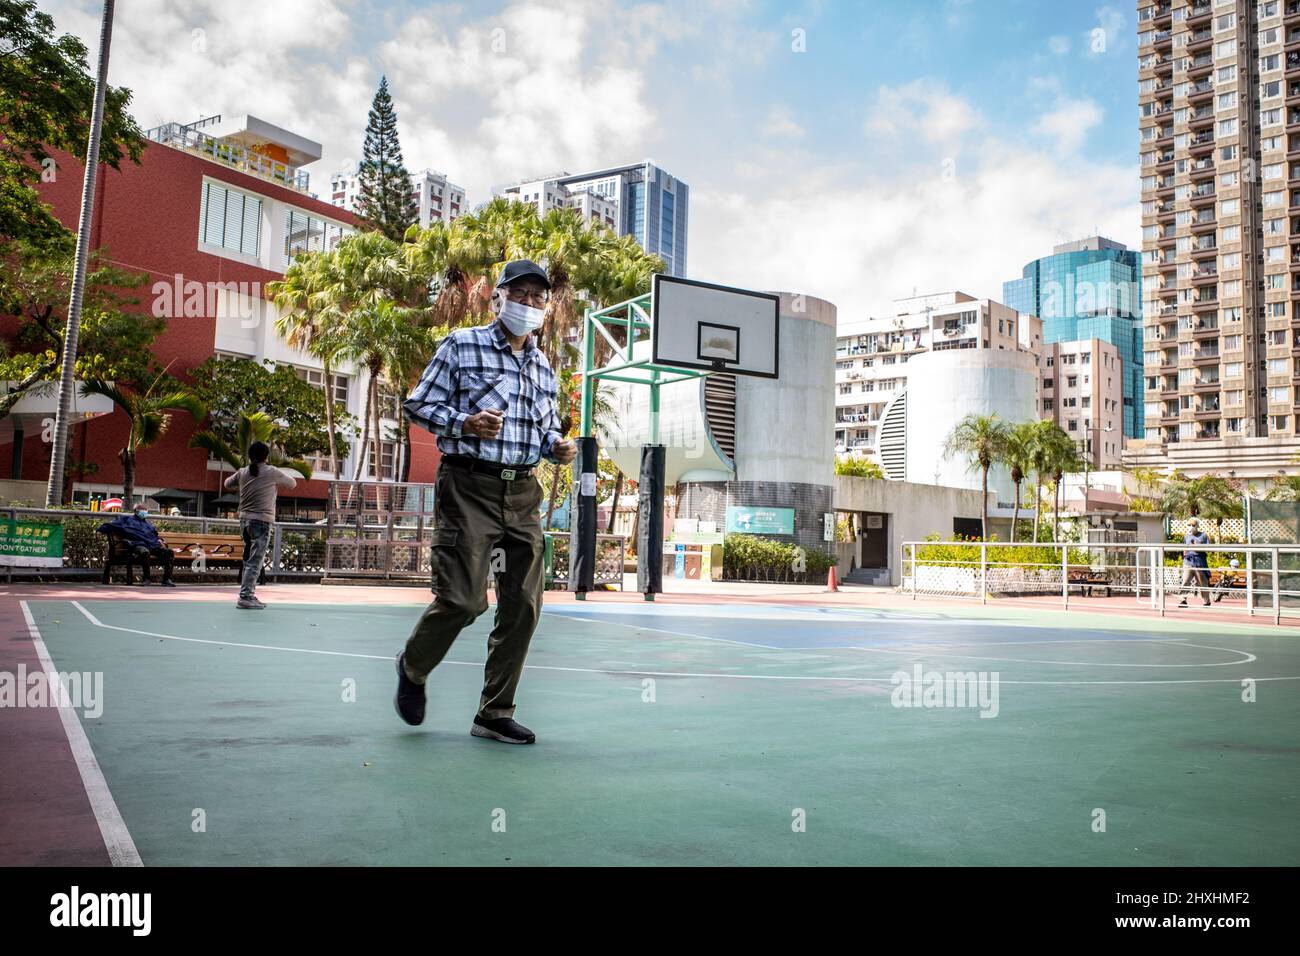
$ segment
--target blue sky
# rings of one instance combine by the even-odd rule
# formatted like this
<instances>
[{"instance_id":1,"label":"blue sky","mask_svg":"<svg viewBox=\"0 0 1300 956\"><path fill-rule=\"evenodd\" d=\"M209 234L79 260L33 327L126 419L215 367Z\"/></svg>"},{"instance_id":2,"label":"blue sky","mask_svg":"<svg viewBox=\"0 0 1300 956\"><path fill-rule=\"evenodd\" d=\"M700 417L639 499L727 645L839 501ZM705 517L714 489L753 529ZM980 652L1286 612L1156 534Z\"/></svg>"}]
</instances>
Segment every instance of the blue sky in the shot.
<instances>
[{"instance_id":1,"label":"blue sky","mask_svg":"<svg viewBox=\"0 0 1300 956\"><path fill-rule=\"evenodd\" d=\"M111 77L131 89L141 124L249 112L322 142L325 157L310 169L319 192L331 173L358 159L367 109L381 73L390 77L408 167L440 169L467 189L471 205L488 197L491 185L549 172L652 159L692 186L689 273L700 278L752 287L801 291L835 301L843 319L890 313L892 300L918 291L962 290L995 297L1028 259L1049 252L1052 243L1099 231L1132 245L1139 237L1134 13L1129 5L1058 0L918 0L914 2L807 2L556 0L452 4L303 0L285 6L242 0L131 0L118 6ZM93 0L42 0L60 27L95 45L99 5Z\"/></svg>"}]
</instances>

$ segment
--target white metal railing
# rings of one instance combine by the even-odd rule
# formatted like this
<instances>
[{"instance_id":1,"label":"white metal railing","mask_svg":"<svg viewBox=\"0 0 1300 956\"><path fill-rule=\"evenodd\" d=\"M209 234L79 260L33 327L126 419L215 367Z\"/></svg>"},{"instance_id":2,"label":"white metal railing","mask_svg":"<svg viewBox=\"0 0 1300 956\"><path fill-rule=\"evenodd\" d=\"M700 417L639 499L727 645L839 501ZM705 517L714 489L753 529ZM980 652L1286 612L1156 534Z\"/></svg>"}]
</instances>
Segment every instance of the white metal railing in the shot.
<instances>
[{"instance_id":1,"label":"white metal railing","mask_svg":"<svg viewBox=\"0 0 1300 956\"><path fill-rule=\"evenodd\" d=\"M1203 601L1207 594L1215 611L1244 613L1247 617L1270 616L1279 625L1283 618L1300 618L1300 544L1205 544L1191 548L1181 543L1119 543L1045 542L1040 543L908 541L901 544L901 591L915 598L922 594L978 597L982 604L999 597L1059 594L1062 607L1069 609L1072 591L1089 598L1097 592L1131 594L1137 604L1165 614L1169 597ZM1221 562L1208 568L1204 577L1184 582L1183 552L1192 549L1207 556L1222 555ZM1237 569L1227 566L1233 557L1240 563Z\"/></svg>"},{"instance_id":2,"label":"white metal railing","mask_svg":"<svg viewBox=\"0 0 1300 956\"><path fill-rule=\"evenodd\" d=\"M302 192L309 190L309 174L285 163L267 157L235 143L202 133L192 125L167 123L146 131L145 136L151 141L192 153L206 156L216 161L267 180L279 183Z\"/></svg>"}]
</instances>

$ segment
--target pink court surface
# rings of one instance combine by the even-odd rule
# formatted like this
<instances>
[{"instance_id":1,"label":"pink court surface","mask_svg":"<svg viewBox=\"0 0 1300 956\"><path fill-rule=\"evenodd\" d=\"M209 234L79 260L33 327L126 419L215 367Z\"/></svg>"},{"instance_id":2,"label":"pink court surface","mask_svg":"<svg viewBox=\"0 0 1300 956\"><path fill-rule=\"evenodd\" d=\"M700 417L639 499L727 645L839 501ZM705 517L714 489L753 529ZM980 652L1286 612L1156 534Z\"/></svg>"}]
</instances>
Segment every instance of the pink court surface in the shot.
<instances>
[{"instance_id":1,"label":"pink court surface","mask_svg":"<svg viewBox=\"0 0 1300 956\"><path fill-rule=\"evenodd\" d=\"M469 626L429 682L429 717L418 729L403 725L392 710L393 659L429 594L426 589L272 584L258 592L271 606L260 613L234 609L234 587L10 586L0 590L0 677L49 668L99 687L99 699L68 706L0 706L0 865L562 864L1295 865L1300 855L1294 812L1300 770L1300 636L1294 625L1217 609L1171 609L1163 619L1128 597L1053 598L977 601L912 597L877 588L700 583L647 602L637 592L548 593L519 694L518 718L539 734L534 747L509 747L469 737L493 613ZM954 675L972 680L969 700L922 697L921 680Z\"/></svg>"}]
</instances>

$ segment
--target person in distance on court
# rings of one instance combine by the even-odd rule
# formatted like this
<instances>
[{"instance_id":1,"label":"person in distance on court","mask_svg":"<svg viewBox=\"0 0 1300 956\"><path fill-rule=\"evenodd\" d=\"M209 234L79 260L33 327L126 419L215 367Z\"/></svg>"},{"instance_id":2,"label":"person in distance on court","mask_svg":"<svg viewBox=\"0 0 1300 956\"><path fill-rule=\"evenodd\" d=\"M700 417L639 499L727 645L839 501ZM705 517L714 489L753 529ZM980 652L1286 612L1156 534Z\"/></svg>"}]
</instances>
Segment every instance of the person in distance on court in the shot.
<instances>
[{"instance_id":1,"label":"person in distance on court","mask_svg":"<svg viewBox=\"0 0 1300 956\"><path fill-rule=\"evenodd\" d=\"M1183 555L1183 570L1181 586L1184 593L1178 607L1188 607L1186 590L1190 582L1194 594L1201 595L1203 606L1210 606L1211 602L1209 582L1208 562L1206 552L1195 549L1194 545L1203 545L1209 542L1208 535L1200 530L1198 519L1194 516L1188 520L1188 529L1184 542L1187 547Z\"/></svg>"},{"instance_id":2,"label":"person in distance on court","mask_svg":"<svg viewBox=\"0 0 1300 956\"><path fill-rule=\"evenodd\" d=\"M224 490L232 491L238 490L239 498L238 514L244 546L244 558L239 596L236 607L242 609L263 609L267 606L255 596L256 584L263 565L270 536L276 517L276 500L279 489L289 490L296 486L296 478L287 472L268 463L270 449L266 443L258 441L250 444L248 453L250 464L236 472L223 483Z\"/></svg>"},{"instance_id":3,"label":"person in distance on court","mask_svg":"<svg viewBox=\"0 0 1300 956\"><path fill-rule=\"evenodd\" d=\"M149 563L151 559L159 561L162 571L161 587L175 587L172 577L174 553L161 540L156 530L148 520L148 508L141 503L136 505L131 514L122 515L113 521L101 525L98 530L103 534L118 534L142 561L142 585L149 585Z\"/></svg>"},{"instance_id":4,"label":"person in distance on court","mask_svg":"<svg viewBox=\"0 0 1300 956\"><path fill-rule=\"evenodd\" d=\"M562 438L556 402L557 380L549 362L530 336L542 323L551 283L543 269L527 259L505 264L489 303L495 318L489 325L450 332L404 404L405 415L435 434L442 457L437 473L431 575L435 599L421 615L397 660L396 710L412 726L424 722L427 676L442 660L459 633L487 609L485 588L490 572L495 574L497 606L489 643L484 685L471 735L512 744L534 744L535 734L514 720L516 692L542 604L544 543L539 510L544 491L533 472L541 457L563 466L575 459L576 442Z\"/></svg>"}]
</instances>

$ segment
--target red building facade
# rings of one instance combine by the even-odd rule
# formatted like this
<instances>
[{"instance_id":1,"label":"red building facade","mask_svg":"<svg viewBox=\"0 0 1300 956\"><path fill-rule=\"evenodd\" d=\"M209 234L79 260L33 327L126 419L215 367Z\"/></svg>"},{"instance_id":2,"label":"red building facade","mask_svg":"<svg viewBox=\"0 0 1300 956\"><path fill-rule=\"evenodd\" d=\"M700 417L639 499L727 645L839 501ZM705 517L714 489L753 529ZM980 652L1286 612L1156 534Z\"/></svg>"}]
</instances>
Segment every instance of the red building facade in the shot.
<instances>
[{"instance_id":1,"label":"red building facade","mask_svg":"<svg viewBox=\"0 0 1300 956\"><path fill-rule=\"evenodd\" d=\"M288 362L301 369L321 369L316 359L292 350L273 331L275 312L262 291L267 283L280 278L291 254L300 246L317 248L356 228L354 215L308 195L293 162L320 158L316 145L249 116L241 118L222 131L179 127L148 144L139 165L124 163L121 171L100 167L91 244L107 262L150 278L137 292L143 314L155 311L160 299L170 304L174 289L234 283L261 299L252 306L257 326L250 332L214 313L210 294L199 309L172 303L166 328L152 347L159 361L184 382L192 369L217 354ZM137 455L136 483L141 494L166 487L196 493L194 504L185 510L211 514L222 474L203 451L187 447L198 424L179 412L160 441ZM127 435L127 417L117 411L72 426L69 460L96 463L98 471L73 485L73 500L85 500L122 490L122 470L118 455ZM67 227L76 230L84 166L74 157L59 154L56 180L41 185L42 197ZM304 481L283 501L284 513L305 517L322 510L327 493L327 474L318 470L316 480ZM413 428L410 481L432 481L439 456L433 436ZM46 480L52 447L37 434L24 436L19 479ZM244 248L212 241L222 223L211 220L217 201L247 212L232 225L243 228ZM338 369L347 379L347 408L360 419L366 384L364 369ZM11 338L17 327L13 321L0 332ZM342 474L350 478L354 461L350 456Z\"/></svg>"}]
</instances>

